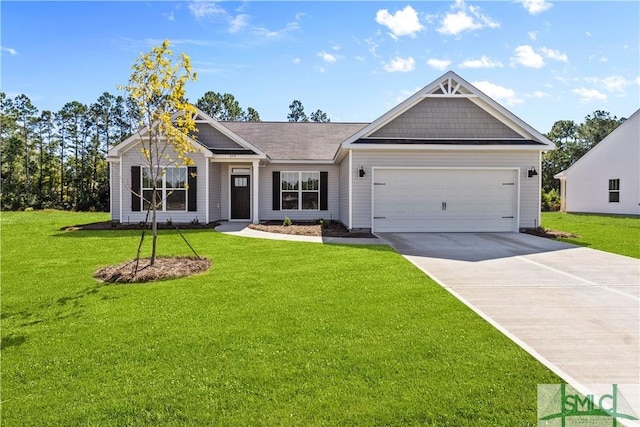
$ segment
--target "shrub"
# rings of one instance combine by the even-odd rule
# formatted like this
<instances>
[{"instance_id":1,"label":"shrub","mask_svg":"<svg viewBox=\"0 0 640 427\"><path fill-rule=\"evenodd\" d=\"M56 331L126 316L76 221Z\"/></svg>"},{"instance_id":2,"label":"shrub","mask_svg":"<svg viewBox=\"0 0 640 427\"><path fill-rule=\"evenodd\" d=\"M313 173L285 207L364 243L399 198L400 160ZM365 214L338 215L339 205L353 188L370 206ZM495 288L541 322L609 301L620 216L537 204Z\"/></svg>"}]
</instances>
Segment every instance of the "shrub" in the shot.
<instances>
[{"instance_id":1,"label":"shrub","mask_svg":"<svg viewBox=\"0 0 640 427\"><path fill-rule=\"evenodd\" d=\"M552 190L546 191L542 190L541 195L541 210L545 212L554 211L560 211L560 196L555 189L550 189Z\"/></svg>"},{"instance_id":2,"label":"shrub","mask_svg":"<svg viewBox=\"0 0 640 427\"><path fill-rule=\"evenodd\" d=\"M290 218L286 217L285 218L283 222L283 226L291 226L292 224L292 222Z\"/></svg>"}]
</instances>

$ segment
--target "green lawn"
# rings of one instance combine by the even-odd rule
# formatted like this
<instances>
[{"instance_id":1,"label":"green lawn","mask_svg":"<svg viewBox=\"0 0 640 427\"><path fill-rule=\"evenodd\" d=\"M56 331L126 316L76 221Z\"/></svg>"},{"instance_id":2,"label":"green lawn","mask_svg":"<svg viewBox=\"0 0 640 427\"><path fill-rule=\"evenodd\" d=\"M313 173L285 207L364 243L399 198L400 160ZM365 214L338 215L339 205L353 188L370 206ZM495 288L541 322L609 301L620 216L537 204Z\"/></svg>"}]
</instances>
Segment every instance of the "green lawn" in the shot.
<instances>
[{"instance_id":1,"label":"green lawn","mask_svg":"<svg viewBox=\"0 0 640 427\"><path fill-rule=\"evenodd\" d=\"M570 214L558 212L543 212L542 217L542 226L551 229L569 232L581 236L578 238L558 239L570 243L636 258L640 258L640 217L629 217L588 214Z\"/></svg>"},{"instance_id":2,"label":"green lawn","mask_svg":"<svg viewBox=\"0 0 640 427\"><path fill-rule=\"evenodd\" d=\"M194 248L214 261L210 272L191 278L140 285L99 285L92 277L95 268L134 257L139 233L128 231L59 231L62 226L108 219L106 215L53 212L2 213L2 378L2 424L6 426L43 425L61 426L184 425L438 425L520 426L536 424L537 383L560 383L557 377L386 246L338 246L250 239L223 235L208 229L184 232ZM160 254L189 254L188 248L174 232L164 232L159 238Z\"/></svg>"}]
</instances>

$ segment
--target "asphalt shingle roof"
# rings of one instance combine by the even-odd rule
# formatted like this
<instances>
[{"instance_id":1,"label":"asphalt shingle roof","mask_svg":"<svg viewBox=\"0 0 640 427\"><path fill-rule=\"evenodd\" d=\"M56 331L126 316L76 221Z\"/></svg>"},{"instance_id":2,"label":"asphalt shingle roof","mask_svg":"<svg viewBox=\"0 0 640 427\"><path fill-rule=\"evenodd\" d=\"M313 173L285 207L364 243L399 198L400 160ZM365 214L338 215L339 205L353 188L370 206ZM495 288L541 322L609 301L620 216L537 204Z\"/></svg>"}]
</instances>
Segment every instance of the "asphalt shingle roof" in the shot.
<instances>
[{"instance_id":1,"label":"asphalt shingle roof","mask_svg":"<svg viewBox=\"0 0 640 427\"><path fill-rule=\"evenodd\" d=\"M224 126L263 152L273 160L332 160L338 150L341 143L361 129L369 123L346 123L286 122L219 122Z\"/></svg>"}]
</instances>

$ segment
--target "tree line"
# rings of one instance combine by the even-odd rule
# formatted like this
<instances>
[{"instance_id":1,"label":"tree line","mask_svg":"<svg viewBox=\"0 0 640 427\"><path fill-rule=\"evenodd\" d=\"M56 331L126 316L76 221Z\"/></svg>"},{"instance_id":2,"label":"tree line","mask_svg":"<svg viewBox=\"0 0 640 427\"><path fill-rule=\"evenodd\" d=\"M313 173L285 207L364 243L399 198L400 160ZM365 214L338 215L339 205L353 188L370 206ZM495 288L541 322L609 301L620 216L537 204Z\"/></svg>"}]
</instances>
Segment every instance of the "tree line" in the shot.
<instances>
[{"instance_id":1,"label":"tree line","mask_svg":"<svg viewBox=\"0 0 640 427\"><path fill-rule=\"evenodd\" d=\"M109 211L109 172L106 157L109 149L127 138L139 128L140 113L131 98L105 92L94 102L88 105L77 101L68 102L59 111L39 110L26 95L22 94L12 98L0 91L0 206L2 210L16 210L28 208L91 211ZM232 94L208 91L194 104L217 121L260 121L260 115L253 107L243 109ZM295 106L296 116L288 116L289 121L308 121L301 102L296 99L291 106ZM326 114L318 109L311 117L312 121L330 121Z\"/></svg>"},{"instance_id":2,"label":"tree line","mask_svg":"<svg viewBox=\"0 0 640 427\"><path fill-rule=\"evenodd\" d=\"M108 150L128 137L137 130L141 118L132 99L104 92L95 102L88 105L75 101L69 102L56 112L38 109L25 94L12 98L0 91L0 151L1 155L0 194L0 205L3 210L18 210L23 208L108 211L109 207L109 173L106 158ZM606 111L596 110L580 123L569 120L556 121L546 136L556 144L557 149L544 154L542 164L543 209L556 209L559 203L559 181L552 177L570 166L624 121ZM253 107L243 109L232 94L208 91L194 104L217 121L260 121L260 115ZM317 110L308 117L300 100L294 100L289 107L288 120L294 122L330 122L323 110Z\"/></svg>"}]
</instances>

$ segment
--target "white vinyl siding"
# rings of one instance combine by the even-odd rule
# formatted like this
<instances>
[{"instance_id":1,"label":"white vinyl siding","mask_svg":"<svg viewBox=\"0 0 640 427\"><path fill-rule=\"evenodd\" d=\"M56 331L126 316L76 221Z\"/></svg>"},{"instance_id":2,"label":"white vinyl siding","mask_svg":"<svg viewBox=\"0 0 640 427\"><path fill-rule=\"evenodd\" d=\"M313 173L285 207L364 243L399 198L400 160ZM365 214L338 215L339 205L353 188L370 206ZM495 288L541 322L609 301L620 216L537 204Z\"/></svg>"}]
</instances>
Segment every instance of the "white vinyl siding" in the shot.
<instances>
[{"instance_id":1,"label":"white vinyl siding","mask_svg":"<svg viewBox=\"0 0 640 427\"><path fill-rule=\"evenodd\" d=\"M188 223L196 219L201 222L206 222L206 187L205 183L206 165L206 160L202 154L194 153L189 156L195 161L192 166L197 167L197 211L177 211L157 212L158 222L166 222L168 219L175 223ZM123 190L122 197L122 215L121 222L128 223L137 223L145 220L146 211L142 210L137 212L132 212L131 199L131 166L146 166L146 162L139 150L139 145L134 145L122 155L122 186Z\"/></svg>"},{"instance_id":2,"label":"white vinyl siding","mask_svg":"<svg viewBox=\"0 0 640 427\"><path fill-rule=\"evenodd\" d=\"M349 177L351 172L349 168L349 154L342 161L339 166L339 219L348 229L349 223Z\"/></svg>"},{"instance_id":3,"label":"white vinyl siding","mask_svg":"<svg viewBox=\"0 0 640 427\"><path fill-rule=\"evenodd\" d=\"M364 179L352 179L352 200L353 220L352 229L371 229L372 207L372 177L370 171L372 167L393 167L486 168L519 168L520 197L518 201L520 214L518 228L526 228L539 226L540 189L540 175L527 179L527 170L533 165L539 171L540 157L540 151L501 151L495 150L487 151L473 150L465 151L461 150L420 152L412 151L361 151L353 150L353 173L357 173L356 169L363 165L367 173Z\"/></svg>"},{"instance_id":4,"label":"white vinyl siding","mask_svg":"<svg viewBox=\"0 0 640 427\"><path fill-rule=\"evenodd\" d=\"M209 163L209 196L210 198L209 203L210 221L218 221L222 218L221 211L221 196L222 168L220 163Z\"/></svg>"},{"instance_id":5,"label":"white vinyl siding","mask_svg":"<svg viewBox=\"0 0 640 427\"><path fill-rule=\"evenodd\" d=\"M110 199L111 221L120 221L120 173L120 162L113 162L109 163L110 175Z\"/></svg>"},{"instance_id":6,"label":"white vinyl siding","mask_svg":"<svg viewBox=\"0 0 640 427\"><path fill-rule=\"evenodd\" d=\"M260 168L260 181L259 185L260 191L259 208L260 212L259 217L260 220L282 220L285 216L293 220L310 221L320 219L338 220L340 216L339 177L339 168L337 165L313 164L271 164ZM328 172L328 210L273 210L273 201L272 197L273 181L273 171L286 172Z\"/></svg>"}]
</instances>

